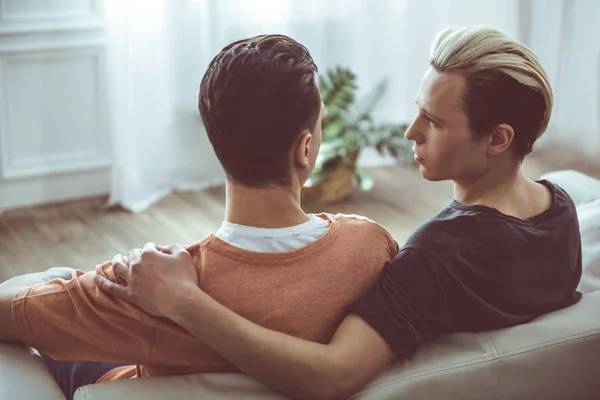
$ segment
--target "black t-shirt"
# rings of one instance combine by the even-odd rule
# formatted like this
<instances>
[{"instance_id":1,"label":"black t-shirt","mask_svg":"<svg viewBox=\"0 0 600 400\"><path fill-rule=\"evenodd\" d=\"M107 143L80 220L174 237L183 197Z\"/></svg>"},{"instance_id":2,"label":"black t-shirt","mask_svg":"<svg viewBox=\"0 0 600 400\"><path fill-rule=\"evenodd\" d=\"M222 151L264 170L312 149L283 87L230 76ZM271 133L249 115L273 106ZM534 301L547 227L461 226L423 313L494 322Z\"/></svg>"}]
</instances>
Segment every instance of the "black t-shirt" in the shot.
<instances>
[{"instance_id":1,"label":"black t-shirt","mask_svg":"<svg viewBox=\"0 0 600 400\"><path fill-rule=\"evenodd\" d=\"M413 233L394 260L386 266L376 286L349 310L363 318L385 339L399 357L411 358L419 345L443 333L484 331L525 323L538 316L576 303L582 296L576 289L580 281L582 264L580 235L575 206L566 191L545 180L539 181L551 190L553 197L552 207L528 221L505 215L494 209L483 206L466 206L454 201L425 222Z\"/></svg>"}]
</instances>

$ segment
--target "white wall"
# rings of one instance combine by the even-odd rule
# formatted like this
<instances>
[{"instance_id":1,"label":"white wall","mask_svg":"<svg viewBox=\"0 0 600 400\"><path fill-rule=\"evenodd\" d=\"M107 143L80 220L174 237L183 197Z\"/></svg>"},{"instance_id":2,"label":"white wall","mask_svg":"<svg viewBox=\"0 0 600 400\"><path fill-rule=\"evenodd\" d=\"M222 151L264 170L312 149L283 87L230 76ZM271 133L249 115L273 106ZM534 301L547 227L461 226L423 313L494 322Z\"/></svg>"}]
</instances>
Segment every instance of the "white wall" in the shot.
<instances>
[{"instance_id":1,"label":"white wall","mask_svg":"<svg viewBox=\"0 0 600 400\"><path fill-rule=\"evenodd\" d=\"M548 130L540 141L540 149L560 150L574 153L580 159L600 164L600 2L596 0L525 0L522 4L527 4L525 20L528 24L528 30L522 39L535 51L545 68L554 91L554 106L552 116Z\"/></svg>"},{"instance_id":2,"label":"white wall","mask_svg":"<svg viewBox=\"0 0 600 400\"><path fill-rule=\"evenodd\" d=\"M207 13L205 9L176 11L184 17L174 23L177 84L174 95L180 113L174 117L182 148L178 151L176 176L184 176L184 182L166 183L170 187L196 187L187 183L206 180L219 169L205 138L197 135L199 118L193 108L200 74L207 61L229 40L261 31L280 31L290 34L308 46L322 68L335 64L349 65L358 72L361 86L369 88L383 76L391 77L389 97L376 116L386 121L409 121L414 115L413 100L427 62L428 45L439 25L487 23L522 39L538 53L551 78L557 99L550 130L540 144L575 148L583 157L600 160L600 25L596 20L600 12L597 0L520 0L484 3L476 0L451 2L431 0L404 2L392 0L373 3L364 1L350 2L329 0L323 1L294 0L290 18L275 22L261 21L242 13L240 21L231 19L230 4L215 0L219 13ZM0 210L105 193L111 189L111 139L109 119L118 122L117 113L107 107L107 88L118 83L132 85L131 79L106 82L106 31L103 0L0 0ZM359 162L366 166L391 163L390 159L381 159L375 151L366 151ZM171 8L200 7L203 1L168 2ZM210 21L211 39L199 39ZM114 140L122 150L126 128ZM140 120L120 107L128 119ZM145 137L148 130L140 128L140 136ZM367 14L369 23L359 23ZM113 0L124 4L133 0ZM513 18L518 8L521 18Z\"/></svg>"},{"instance_id":3,"label":"white wall","mask_svg":"<svg viewBox=\"0 0 600 400\"><path fill-rule=\"evenodd\" d=\"M110 184L111 151L106 99L105 42L101 0L0 0L0 210L109 192Z\"/></svg>"}]
</instances>

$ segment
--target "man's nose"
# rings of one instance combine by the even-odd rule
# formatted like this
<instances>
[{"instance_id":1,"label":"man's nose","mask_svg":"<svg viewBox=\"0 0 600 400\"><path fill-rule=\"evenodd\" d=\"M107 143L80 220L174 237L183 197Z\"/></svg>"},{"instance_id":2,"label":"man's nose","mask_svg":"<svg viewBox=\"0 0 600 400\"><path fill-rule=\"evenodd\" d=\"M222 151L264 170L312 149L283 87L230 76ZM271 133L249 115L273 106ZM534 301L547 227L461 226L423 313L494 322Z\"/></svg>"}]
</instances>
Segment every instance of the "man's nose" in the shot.
<instances>
[{"instance_id":1,"label":"man's nose","mask_svg":"<svg viewBox=\"0 0 600 400\"><path fill-rule=\"evenodd\" d=\"M415 119L405 132L405 138L408 140L413 141L417 143L422 143L423 141L423 136L419 127L417 119Z\"/></svg>"}]
</instances>

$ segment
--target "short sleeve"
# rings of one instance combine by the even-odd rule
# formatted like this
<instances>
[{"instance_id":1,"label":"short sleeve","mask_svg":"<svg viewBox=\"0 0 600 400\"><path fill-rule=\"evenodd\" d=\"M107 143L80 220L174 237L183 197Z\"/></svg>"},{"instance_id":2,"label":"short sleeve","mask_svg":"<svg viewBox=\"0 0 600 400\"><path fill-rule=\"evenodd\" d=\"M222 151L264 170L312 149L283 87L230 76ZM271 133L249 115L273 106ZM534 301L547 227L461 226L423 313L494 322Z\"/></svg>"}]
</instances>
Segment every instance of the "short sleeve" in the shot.
<instances>
[{"instance_id":1,"label":"short sleeve","mask_svg":"<svg viewBox=\"0 0 600 400\"><path fill-rule=\"evenodd\" d=\"M96 272L85 273L77 269L70 280L56 279L30 287L16 294L12 303L13 319L23 341L56 359L127 362L132 363L149 361L153 337L153 326L146 321L153 319L135 306L105 293L97 288L93 281ZM110 262L102 265L103 276L116 281Z\"/></svg>"},{"instance_id":2,"label":"short sleeve","mask_svg":"<svg viewBox=\"0 0 600 400\"><path fill-rule=\"evenodd\" d=\"M452 331L454 326L453 315L447 291L448 286L443 283L452 278L447 271L431 256L418 248L403 248L392 262L386 266L378 282L366 296L353 305L350 311L359 315L381 335L399 357L410 359L420 345L442 333Z\"/></svg>"},{"instance_id":3,"label":"short sleeve","mask_svg":"<svg viewBox=\"0 0 600 400\"><path fill-rule=\"evenodd\" d=\"M160 366L170 373L180 367L189 372L231 370L230 366L216 352L171 320L150 315L131 303L112 296L97 288L94 279L96 272L85 273L77 269L69 280L57 279L30 287L16 294L12 302L13 320L23 342L57 360L106 361L133 364L148 364L156 368ZM118 281L110 261L100 265L98 273L113 282Z\"/></svg>"}]
</instances>

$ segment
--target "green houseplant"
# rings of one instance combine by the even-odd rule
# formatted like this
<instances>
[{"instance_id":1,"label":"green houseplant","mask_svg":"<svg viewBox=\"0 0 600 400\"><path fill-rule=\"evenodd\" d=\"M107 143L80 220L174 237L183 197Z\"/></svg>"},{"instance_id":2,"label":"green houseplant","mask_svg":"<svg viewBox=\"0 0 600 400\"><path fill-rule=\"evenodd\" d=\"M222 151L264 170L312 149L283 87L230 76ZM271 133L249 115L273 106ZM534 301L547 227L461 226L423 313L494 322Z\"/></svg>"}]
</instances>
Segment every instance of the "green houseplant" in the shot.
<instances>
[{"instance_id":1,"label":"green houseplant","mask_svg":"<svg viewBox=\"0 0 600 400\"><path fill-rule=\"evenodd\" d=\"M371 115L373 110L385 92L386 82L382 81L367 95L358 102L356 98L357 86L355 74L347 68L337 67L328 70L319 75L319 84L322 100L326 108L322 126L323 140L314 171L302 191L303 202L331 203L344 199L356 189L369 190L373 185L373 180L367 173L357 167L357 160L361 150L367 147L373 147L382 154L388 154L397 158L399 162L415 164L412 157L412 143L403 138L408 125L404 124L376 124Z\"/></svg>"}]
</instances>

